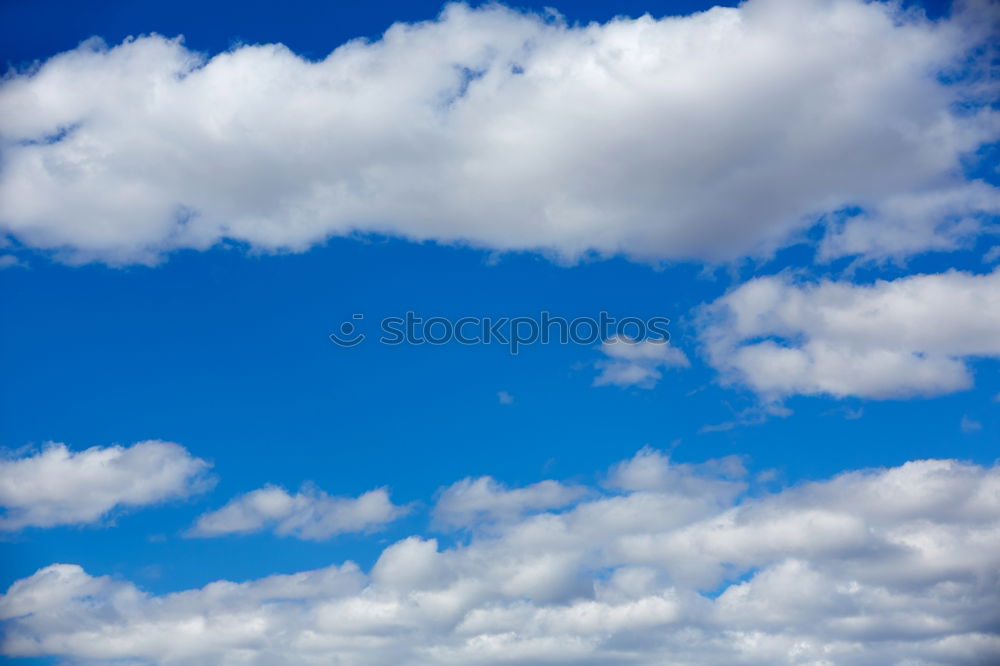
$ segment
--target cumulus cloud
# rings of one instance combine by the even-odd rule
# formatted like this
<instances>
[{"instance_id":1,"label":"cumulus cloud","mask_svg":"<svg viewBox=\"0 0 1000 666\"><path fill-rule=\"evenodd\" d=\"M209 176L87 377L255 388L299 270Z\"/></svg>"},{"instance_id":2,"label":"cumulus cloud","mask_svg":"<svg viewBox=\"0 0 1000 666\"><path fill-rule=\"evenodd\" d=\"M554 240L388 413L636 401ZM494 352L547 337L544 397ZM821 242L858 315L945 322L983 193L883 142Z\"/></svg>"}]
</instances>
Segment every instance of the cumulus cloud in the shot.
<instances>
[{"instance_id":1,"label":"cumulus cloud","mask_svg":"<svg viewBox=\"0 0 1000 666\"><path fill-rule=\"evenodd\" d=\"M742 383L770 398L792 394L850 396L878 399L947 393L971 387L972 377L967 361L975 357L1000 357L1000 268L988 274L979 275L952 270L941 274L915 275L866 285L825 280L815 283L800 283L788 275L757 278L738 287L706 308L703 338L710 362L729 380Z\"/></svg>"},{"instance_id":2,"label":"cumulus cloud","mask_svg":"<svg viewBox=\"0 0 1000 666\"><path fill-rule=\"evenodd\" d=\"M981 182L971 182L948 189L914 193L887 198L875 211L830 217L830 227L819 248L819 259L826 260L848 255L861 255L870 259L898 258L928 250L949 251L961 248L983 228L996 228L996 216L1000 214L1000 189Z\"/></svg>"},{"instance_id":3,"label":"cumulus cloud","mask_svg":"<svg viewBox=\"0 0 1000 666\"><path fill-rule=\"evenodd\" d=\"M580 486L568 486L555 481L547 480L521 488L508 489L489 476L475 479L467 478L444 489L437 501L433 511L435 523L444 527L467 527L480 523L516 519L526 513L563 507L581 498L587 491Z\"/></svg>"},{"instance_id":4,"label":"cumulus cloud","mask_svg":"<svg viewBox=\"0 0 1000 666\"><path fill-rule=\"evenodd\" d=\"M863 470L762 495L732 485L743 469L731 460L698 465L674 465L661 453L647 449L610 470L611 493L593 487L591 495L569 508L519 517L446 548L434 539L412 536L387 547L367 575L351 563L290 575L272 576L244 583L216 582L201 588L156 597L117 577L91 575L73 564L55 564L13 584L0 600L0 618L6 619L5 656L57 655L80 661L128 660L152 664L434 664L738 664L939 665L995 663L1000 657L1000 613L995 603L1000 587L1000 469L948 460L912 461L894 468Z\"/></svg>"},{"instance_id":5,"label":"cumulus cloud","mask_svg":"<svg viewBox=\"0 0 1000 666\"><path fill-rule=\"evenodd\" d=\"M281 487L269 485L236 497L220 509L201 515L187 535L198 537L211 537L273 529L276 534L294 536L301 539L322 540L341 533L371 531L397 519L409 511L408 507L393 504L386 489L380 488L365 493L356 498L331 496L313 485L305 484L294 496Z\"/></svg>"},{"instance_id":6,"label":"cumulus cloud","mask_svg":"<svg viewBox=\"0 0 1000 666\"><path fill-rule=\"evenodd\" d=\"M263 251L302 250L331 236L366 231L503 249L540 249L571 258L588 251L652 260L684 258L722 260L772 251L821 218L831 227L823 256L857 253L877 257L952 247L978 232L997 211L997 188L962 178L962 159L998 136L997 117L977 76L966 76L970 52L993 37L994 21L989 2L965 2L951 19L933 22L896 4L851 0L750 0L737 8L718 8L685 17L623 19L580 27L500 7L449 6L437 21L394 25L378 41L351 41L314 63L279 45L244 45L211 57L190 51L179 40L145 35L112 47L93 40L0 82L0 139L4 155L0 183L0 229L28 247L51 249L66 261L151 262L174 248L205 248L229 240Z\"/></svg>"},{"instance_id":7,"label":"cumulus cloud","mask_svg":"<svg viewBox=\"0 0 1000 666\"><path fill-rule=\"evenodd\" d=\"M669 456L651 447L644 447L632 458L618 464L612 468L605 482L606 487L627 491L681 492L684 496L716 496L731 500L743 490L743 486L732 482L747 475L740 456L729 456L699 465L671 463Z\"/></svg>"},{"instance_id":8,"label":"cumulus cloud","mask_svg":"<svg viewBox=\"0 0 1000 666\"><path fill-rule=\"evenodd\" d=\"M608 359L597 362L597 367L602 371L593 381L595 386L609 385L626 386L637 386L641 388L652 388L662 377L661 369L673 367L689 367L690 363L682 351L673 347L665 340L648 340L637 341L619 336L614 336L601 344L600 351L606 355Z\"/></svg>"},{"instance_id":9,"label":"cumulus cloud","mask_svg":"<svg viewBox=\"0 0 1000 666\"><path fill-rule=\"evenodd\" d=\"M97 522L114 509L144 506L189 496L208 489L213 481L207 476L208 463L191 455L186 449L175 443L151 440L128 446L92 447L75 453L61 443L51 443L37 453L0 460L0 506L5 512L0 518L0 530L15 530L30 526L46 527Z\"/></svg>"}]
</instances>

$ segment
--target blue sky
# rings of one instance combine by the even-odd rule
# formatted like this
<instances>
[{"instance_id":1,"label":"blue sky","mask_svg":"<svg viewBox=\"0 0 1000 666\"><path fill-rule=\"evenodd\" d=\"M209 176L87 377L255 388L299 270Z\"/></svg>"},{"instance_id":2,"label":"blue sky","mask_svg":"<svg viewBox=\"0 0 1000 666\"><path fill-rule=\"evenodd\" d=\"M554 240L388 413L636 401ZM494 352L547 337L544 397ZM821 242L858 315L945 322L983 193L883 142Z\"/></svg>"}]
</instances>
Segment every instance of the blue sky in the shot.
<instances>
[{"instance_id":1,"label":"blue sky","mask_svg":"<svg viewBox=\"0 0 1000 666\"><path fill-rule=\"evenodd\" d=\"M252 581L355 561L366 576L358 599L413 599L392 553L423 563L428 542L484 591L479 610L511 602L557 614L593 596L594 603L625 603L622 578L659 570L628 603L753 590L775 614L786 610L770 579L813 580L796 565L841 585L850 579L888 590L877 564L837 569L868 546L834 544L829 551L801 553L794 544L748 558L693 552L728 573L691 572L649 557L608 555L617 536L577 545L585 589L540 578L523 590L460 558L520 544L523 532L628 500L651 502L628 539L669 539L656 513L707 502L714 508L688 518L687 528L746 510L748 525L766 513L844 506L837 520L859 521L885 542L930 520L954 552L986 548L953 568L956 581L995 567L999 439L996 88L964 49L996 18L996 4L972 3L967 14L927 5L930 21L879 6L753 0L741 9L751 47L701 52L698 39L737 39L721 12L675 31L624 37L600 26L615 16L656 18L708 10L710 3L574 3L545 19L542 6L452 11L435 25L452 41L415 30L397 43L377 41L389 25L436 19L439 3L5 3L0 11L0 54L12 73L0 84L0 585L7 629L3 652L16 663L234 663L241 648L263 663L292 663L315 653L234 637L186 652L145 644L115 595L133 585L156 599L219 580ZM503 345L378 345L375 321L407 312L454 318L538 315L670 318L671 343L690 367L658 366L657 381L602 385L603 345L531 345L512 356ZM198 533L199 520L249 492L276 485L294 495L307 482L331 496L347 499L384 487L397 511L312 538L265 522ZM514 663L660 663L677 646L615 628L581 654L566 648L581 635L512 630ZM89 649L74 640L56 611L18 596L56 571L116 618L122 648ZM861 650L882 663L998 655L996 629L955 622L950 633L902 638L904 622ZM142 469L91 486L84 459L47 468L45 452L64 442L74 452L119 454L148 439L181 446L147 449L186 469L157 492L143 487ZM317 663L494 663L495 655L460 651L453 629L421 626L414 641L432 652L350 645L319 652L344 660ZM664 92L648 68L603 77L574 68L590 51L636 44L639 62L691 36L668 66L677 86ZM349 39L369 37L361 85L327 99L309 67ZM768 631L779 652L747 655L748 663L800 663L779 645L805 638L836 653L845 636L813 634L791 622L756 627L738 614L718 620L719 631ZM851 496L890 499L947 482L959 489L912 500L925 514L891 514L849 504ZM114 47L129 35L184 36L183 46L151 39L125 42L122 61L101 46L50 61L93 35ZM334 346L327 337L357 312L370 339L353 349ZM205 104L168 82L214 75ZM997 590L980 579L959 613L971 616ZM498 485L478 499L452 483L489 477ZM728 659L715 642L692 648L701 659ZM809 19L822 36L811 51L798 31ZM847 38L873 53L837 59ZM451 100L424 116L424 92ZM519 77L545 72L537 87L519 88ZM454 69L477 72L455 92ZM884 614L874 600L855 617ZM948 599L924 611L948 616ZM288 53L242 45L284 44Z\"/></svg>"}]
</instances>

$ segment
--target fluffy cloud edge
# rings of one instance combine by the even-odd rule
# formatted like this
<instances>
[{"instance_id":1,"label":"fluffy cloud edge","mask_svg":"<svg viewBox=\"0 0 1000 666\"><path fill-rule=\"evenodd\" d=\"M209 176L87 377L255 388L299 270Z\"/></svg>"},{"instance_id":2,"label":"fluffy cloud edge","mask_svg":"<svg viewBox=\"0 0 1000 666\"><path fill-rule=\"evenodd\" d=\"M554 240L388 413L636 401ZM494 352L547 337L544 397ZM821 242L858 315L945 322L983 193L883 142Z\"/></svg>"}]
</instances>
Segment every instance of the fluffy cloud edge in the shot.
<instances>
[{"instance_id":1,"label":"fluffy cloud edge","mask_svg":"<svg viewBox=\"0 0 1000 666\"><path fill-rule=\"evenodd\" d=\"M506 250L544 250L572 259L590 251L648 261L683 259L722 261L772 252L817 222L829 227L823 257L857 254L875 258L957 247L990 226L1000 208L1000 194L989 184L960 176L960 162L1000 134L990 95L970 72L968 55L997 29L987 2L965 2L949 19L931 22L897 5L846 0L750 0L736 8L720 8L682 17L622 19L577 27L494 5L476 9L450 4L437 20L392 26L378 41L349 41L318 62L304 60L280 45L247 45L208 58L162 36L139 37L109 48L93 40L0 83L0 129L6 161L0 179L0 229L28 247L47 249L69 262L154 263L176 248L205 249L230 240L263 251L302 251L332 236L372 232Z\"/></svg>"},{"instance_id":2,"label":"fluffy cloud edge","mask_svg":"<svg viewBox=\"0 0 1000 666\"><path fill-rule=\"evenodd\" d=\"M736 459L678 466L660 451L646 449L609 470L604 487L564 508L519 516L450 545L417 534L388 546L367 574L352 563L241 582L218 581L201 588L153 597L126 580L88 574L76 564L54 564L14 583L0 599L0 616L7 624L1 651L8 656L58 655L80 661L131 660L147 664L336 663L343 666L390 664L610 663L639 664L800 664L807 663L929 665L985 663L1000 656L995 600L1000 584L1000 469L952 460L916 460L893 467L843 472L832 478L769 491L745 492L743 467Z\"/></svg>"},{"instance_id":3,"label":"fluffy cloud edge","mask_svg":"<svg viewBox=\"0 0 1000 666\"><path fill-rule=\"evenodd\" d=\"M1000 268L982 275L953 269L943 273L917 274L865 284L833 280L804 280L788 273L751 279L703 308L700 314L700 338L709 363L719 371L724 383L744 385L771 402L792 395L821 395L843 398L891 399L943 395L972 387L971 363L978 358L1000 358Z\"/></svg>"},{"instance_id":4,"label":"fluffy cloud edge","mask_svg":"<svg viewBox=\"0 0 1000 666\"><path fill-rule=\"evenodd\" d=\"M314 485L307 483L293 495L280 486L270 485L236 496L219 509L203 514L197 518L193 527L186 532L186 536L206 538L271 530L278 535L310 540L323 540L339 534L375 531L409 513L413 506L392 504L387 488L378 488L364 493L357 497L344 497L332 496Z\"/></svg>"},{"instance_id":5,"label":"fluffy cloud edge","mask_svg":"<svg viewBox=\"0 0 1000 666\"><path fill-rule=\"evenodd\" d=\"M0 518L0 530L11 531L31 527L92 524L107 518L113 511L132 509L187 497L209 490L216 480L208 474L210 463L192 455L180 444L158 440L147 440L128 446L115 445L74 451L62 443L49 443L37 452L0 459L0 505L6 513Z\"/></svg>"}]
</instances>

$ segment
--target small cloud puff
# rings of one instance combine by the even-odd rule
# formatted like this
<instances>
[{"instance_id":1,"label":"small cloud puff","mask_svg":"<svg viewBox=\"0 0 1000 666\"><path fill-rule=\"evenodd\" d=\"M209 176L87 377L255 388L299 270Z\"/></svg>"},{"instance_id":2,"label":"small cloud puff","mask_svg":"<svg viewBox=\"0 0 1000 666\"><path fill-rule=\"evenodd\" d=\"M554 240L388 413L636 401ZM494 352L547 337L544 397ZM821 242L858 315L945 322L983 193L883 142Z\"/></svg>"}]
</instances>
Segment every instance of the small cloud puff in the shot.
<instances>
[{"instance_id":1,"label":"small cloud puff","mask_svg":"<svg viewBox=\"0 0 1000 666\"><path fill-rule=\"evenodd\" d=\"M588 493L584 488L577 486L567 486L552 480L543 481L521 488L509 489L488 476L474 479L467 478L452 485L442 491L433 511L434 524L447 528L470 527L477 524L516 520L528 513L564 507L578 500Z\"/></svg>"},{"instance_id":2,"label":"small cloud puff","mask_svg":"<svg viewBox=\"0 0 1000 666\"><path fill-rule=\"evenodd\" d=\"M968 434L982 430L982 423L973 419L966 415L963 415L960 422L960 428L961 432Z\"/></svg>"},{"instance_id":3,"label":"small cloud puff","mask_svg":"<svg viewBox=\"0 0 1000 666\"><path fill-rule=\"evenodd\" d=\"M16 256L9 254L2 254L0 257L0 270L8 268L25 267L28 265Z\"/></svg>"},{"instance_id":4,"label":"small cloud puff","mask_svg":"<svg viewBox=\"0 0 1000 666\"><path fill-rule=\"evenodd\" d=\"M648 389L654 387L662 377L661 368L685 368L691 366L683 351L671 346L668 341L650 339L637 341L621 336L613 336L601 344L599 350L608 357L595 364L602 371L593 381L594 386L614 385L622 387L635 386Z\"/></svg>"},{"instance_id":5,"label":"small cloud puff","mask_svg":"<svg viewBox=\"0 0 1000 666\"><path fill-rule=\"evenodd\" d=\"M356 498L331 496L311 484L305 484L294 496L281 487L269 485L236 497L218 510L201 515L186 535L193 537L214 537L230 534L243 534L271 528L277 535L290 535L301 539L322 540L341 533L373 531L409 512L410 507L392 504L387 489L380 488L365 493Z\"/></svg>"}]
</instances>

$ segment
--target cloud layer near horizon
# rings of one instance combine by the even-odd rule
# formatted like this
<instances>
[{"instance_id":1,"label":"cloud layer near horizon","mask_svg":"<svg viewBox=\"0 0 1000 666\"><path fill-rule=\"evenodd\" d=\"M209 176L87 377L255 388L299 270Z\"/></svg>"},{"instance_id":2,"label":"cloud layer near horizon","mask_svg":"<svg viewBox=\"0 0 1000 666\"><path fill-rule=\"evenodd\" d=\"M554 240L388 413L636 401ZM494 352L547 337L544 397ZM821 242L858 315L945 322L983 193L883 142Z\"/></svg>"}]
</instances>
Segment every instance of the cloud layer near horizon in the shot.
<instances>
[{"instance_id":1,"label":"cloud layer near horizon","mask_svg":"<svg viewBox=\"0 0 1000 666\"><path fill-rule=\"evenodd\" d=\"M2 652L9 656L60 655L79 662L117 660L146 664L453 664L750 664L927 665L983 664L1000 659L1000 615L995 603L1000 587L1000 469L946 460L913 461L894 468L846 472L832 479L747 497L742 465L731 459L696 466L672 464L662 453L647 449L612 469L603 484L562 511L544 510L573 500L561 483L508 490L489 480L461 482L443 495L437 512L472 530L469 542L450 546L427 536L411 536L386 548L368 574L351 563L239 583L218 581L201 588L155 597L122 579L91 575L73 564L55 564L13 584L0 601L0 617L8 621ZM451 513L452 497L478 487L476 512Z\"/></svg>"},{"instance_id":2,"label":"cloud layer near horizon","mask_svg":"<svg viewBox=\"0 0 1000 666\"><path fill-rule=\"evenodd\" d=\"M965 72L967 50L987 39L993 26L989 6L973 2L955 19L933 23L893 6L849 0L750 0L737 9L718 8L688 17L623 19L580 27L499 7L450 6L437 21L394 25L379 41L347 43L319 62L304 60L280 45L241 46L209 58L161 36L143 36L111 48L93 40L0 83L0 229L28 247L54 250L64 261L151 262L175 248L206 248L228 239L265 251L305 249L331 236L361 231L472 244L497 249L542 249L570 259L588 251L647 259L725 260L772 251L822 218L828 225L822 256L860 255L877 258L955 247L977 233L1000 208L996 187L963 178L961 159L998 135L996 115L981 104L991 94Z\"/></svg>"}]
</instances>

